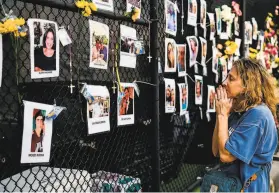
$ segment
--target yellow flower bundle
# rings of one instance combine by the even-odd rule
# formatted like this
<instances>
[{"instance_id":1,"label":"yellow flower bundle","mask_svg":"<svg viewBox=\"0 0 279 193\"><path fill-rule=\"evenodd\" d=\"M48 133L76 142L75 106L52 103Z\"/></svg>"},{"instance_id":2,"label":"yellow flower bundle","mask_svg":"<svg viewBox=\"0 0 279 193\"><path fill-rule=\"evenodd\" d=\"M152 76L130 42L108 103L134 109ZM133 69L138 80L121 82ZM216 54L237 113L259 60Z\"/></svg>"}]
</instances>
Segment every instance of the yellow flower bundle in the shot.
<instances>
[{"instance_id":1,"label":"yellow flower bundle","mask_svg":"<svg viewBox=\"0 0 279 193\"><path fill-rule=\"evenodd\" d=\"M224 51L226 55L233 55L236 51L238 47L238 45L233 41L226 41L225 44L226 48L225 51Z\"/></svg>"},{"instance_id":2,"label":"yellow flower bundle","mask_svg":"<svg viewBox=\"0 0 279 193\"><path fill-rule=\"evenodd\" d=\"M22 37L26 36L26 32L24 31L20 31L20 30L25 23L25 20L23 18L19 18L13 19L15 18L10 18L4 21L5 22L0 22L0 33L3 34L13 33L15 37Z\"/></svg>"},{"instance_id":3,"label":"yellow flower bundle","mask_svg":"<svg viewBox=\"0 0 279 193\"><path fill-rule=\"evenodd\" d=\"M79 0L75 2L75 4L78 8L83 9L82 14L83 16L87 17L91 15L92 13L92 11L97 11L97 7L95 3L86 1L87 0Z\"/></svg>"}]
</instances>

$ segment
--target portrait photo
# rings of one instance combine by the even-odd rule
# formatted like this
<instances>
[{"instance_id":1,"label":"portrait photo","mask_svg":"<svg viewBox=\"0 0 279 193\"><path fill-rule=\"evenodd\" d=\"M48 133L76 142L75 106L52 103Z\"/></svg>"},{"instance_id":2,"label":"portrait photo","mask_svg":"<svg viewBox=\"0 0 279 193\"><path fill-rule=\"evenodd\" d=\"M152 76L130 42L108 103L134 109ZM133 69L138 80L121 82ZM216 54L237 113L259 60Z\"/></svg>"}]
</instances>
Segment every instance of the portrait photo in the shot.
<instances>
[{"instance_id":1,"label":"portrait photo","mask_svg":"<svg viewBox=\"0 0 279 193\"><path fill-rule=\"evenodd\" d=\"M219 8L215 8L216 18L217 31L217 35L220 35L222 32L222 26L221 13L221 9Z\"/></svg>"},{"instance_id":2,"label":"portrait photo","mask_svg":"<svg viewBox=\"0 0 279 193\"><path fill-rule=\"evenodd\" d=\"M52 21L45 20L39 19L28 19L27 23L29 27L30 39L30 50L31 72L31 78L33 79L40 78L44 78L55 77L59 76L59 40L57 35L58 33L58 27L56 23Z\"/></svg>"},{"instance_id":3,"label":"portrait photo","mask_svg":"<svg viewBox=\"0 0 279 193\"><path fill-rule=\"evenodd\" d=\"M207 9L207 5L205 0L201 0L200 3L200 8L201 6L200 11L200 26L204 29L206 29L206 17Z\"/></svg>"},{"instance_id":4,"label":"portrait photo","mask_svg":"<svg viewBox=\"0 0 279 193\"><path fill-rule=\"evenodd\" d=\"M234 34L237 36L239 36L240 32L239 17L236 15L234 19Z\"/></svg>"},{"instance_id":5,"label":"portrait photo","mask_svg":"<svg viewBox=\"0 0 279 193\"><path fill-rule=\"evenodd\" d=\"M203 77L198 75L195 75L195 103L196 105L200 105L202 104L203 92Z\"/></svg>"},{"instance_id":6,"label":"portrait photo","mask_svg":"<svg viewBox=\"0 0 279 193\"><path fill-rule=\"evenodd\" d=\"M110 97L109 92L106 86L88 85L85 87L92 97L93 96L94 100L91 100L87 101L87 114L88 134L93 134L100 133L108 131L110 131Z\"/></svg>"},{"instance_id":7,"label":"portrait photo","mask_svg":"<svg viewBox=\"0 0 279 193\"><path fill-rule=\"evenodd\" d=\"M188 85L187 85L184 83L180 83L179 85L178 83L180 98L179 96L180 102L180 116L185 114L188 106Z\"/></svg>"},{"instance_id":8,"label":"portrait photo","mask_svg":"<svg viewBox=\"0 0 279 193\"><path fill-rule=\"evenodd\" d=\"M198 53L199 48L198 45L198 41L196 37L194 36L189 36L185 39L187 39L187 41L189 49L189 54L190 60L189 58L190 67L194 66L196 63L196 61Z\"/></svg>"},{"instance_id":9,"label":"portrait photo","mask_svg":"<svg viewBox=\"0 0 279 193\"><path fill-rule=\"evenodd\" d=\"M217 52L217 48L214 46L212 46L212 72L216 74L218 74L218 61Z\"/></svg>"},{"instance_id":10,"label":"portrait photo","mask_svg":"<svg viewBox=\"0 0 279 193\"><path fill-rule=\"evenodd\" d=\"M215 93L216 95L215 87L213 86L208 85L208 90L207 105L207 112L215 112Z\"/></svg>"},{"instance_id":11,"label":"portrait photo","mask_svg":"<svg viewBox=\"0 0 279 193\"><path fill-rule=\"evenodd\" d=\"M176 47L176 59L177 59L176 63L178 70L178 76L181 77L185 76L186 74L186 45L184 44L177 44Z\"/></svg>"},{"instance_id":12,"label":"portrait photo","mask_svg":"<svg viewBox=\"0 0 279 193\"><path fill-rule=\"evenodd\" d=\"M118 126L125 125L134 124L134 101L134 87L133 83L121 83L122 89L122 91L121 92L119 88L118 91L118 98L117 102L118 110Z\"/></svg>"},{"instance_id":13,"label":"portrait photo","mask_svg":"<svg viewBox=\"0 0 279 193\"><path fill-rule=\"evenodd\" d=\"M107 25L91 20L89 20L90 38L90 63L89 67L97 68L102 69L107 69L108 65L109 47L109 28Z\"/></svg>"},{"instance_id":14,"label":"portrait photo","mask_svg":"<svg viewBox=\"0 0 279 193\"><path fill-rule=\"evenodd\" d=\"M126 0L126 10L127 12L131 12L132 10L132 8L138 9L139 13L137 19L140 19L141 7L141 0Z\"/></svg>"},{"instance_id":15,"label":"portrait photo","mask_svg":"<svg viewBox=\"0 0 279 193\"><path fill-rule=\"evenodd\" d=\"M201 44L201 65L205 67L206 65L207 50L207 42L204 38L200 37L199 37Z\"/></svg>"},{"instance_id":16,"label":"portrait photo","mask_svg":"<svg viewBox=\"0 0 279 193\"><path fill-rule=\"evenodd\" d=\"M174 79L170 79L164 78L165 84L165 113L171 113L175 112L176 96L176 92L175 81Z\"/></svg>"},{"instance_id":17,"label":"portrait photo","mask_svg":"<svg viewBox=\"0 0 279 193\"><path fill-rule=\"evenodd\" d=\"M53 120L46 118L49 113L53 110L53 105L50 105L39 103L27 101L23 101L24 107L24 118L23 131L22 146L21 159L21 163L48 163L50 158L51 139L52 139Z\"/></svg>"},{"instance_id":18,"label":"portrait photo","mask_svg":"<svg viewBox=\"0 0 279 193\"><path fill-rule=\"evenodd\" d=\"M253 31L252 33L253 28L252 30L252 25L250 21L245 21L245 38L244 40L245 44L252 44L252 39L253 33L252 35Z\"/></svg>"},{"instance_id":19,"label":"portrait photo","mask_svg":"<svg viewBox=\"0 0 279 193\"><path fill-rule=\"evenodd\" d=\"M257 22L255 18L252 18L252 39L257 40L258 36L258 26Z\"/></svg>"},{"instance_id":20,"label":"portrait photo","mask_svg":"<svg viewBox=\"0 0 279 193\"><path fill-rule=\"evenodd\" d=\"M192 26L196 26L197 24L197 11L198 13L197 6L197 1L195 0L188 0L188 11L187 24Z\"/></svg>"},{"instance_id":21,"label":"portrait photo","mask_svg":"<svg viewBox=\"0 0 279 193\"><path fill-rule=\"evenodd\" d=\"M220 60L222 68L222 82L225 81L225 80L227 77L228 72L227 61L224 57L221 57Z\"/></svg>"},{"instance_id":22,"label":"portrait photo","mask_svg":"<svg viewBox=\"0 0 279 193\"><path fill-rule=\"evenodd\" d=\"M98 9L104 10L112 12L114 11L114 7L113 0L92 0L96 5Z\"/></svg>"},{"instance_id":23,"label":"portrait photo","mask_svg":"<svg viewBox=\"0 0 279 193\"><path fill-rule=\"evenodd\" d=\"M165 38L165 72L176 72L176 45L175 40L169 38Z\"/></svg>"},{"instance_id":24,"label":"portrait photo","mask_svg":"<svg viewBox=\"0 0 279 193\"><path fill-rule=\"evenodd\" d=\"M175 4L172 2L168 0L165 0L165 7L166 29L166 33L167 33L171 35L176 36L177 30L177 11L175 7Z\"/></svg>"},{"instance_id":25,"label":"portrait photo","mask_svg":"<svg viewBox=\"0 0 279 193\"><path fill-rule=\"evenodd\" d=\"M131 68L135 68L136 66L136 54L135 42L137 39L136 34L136 30L133 28L127 26L121 25L120 26L120 33L121 37L120 48L120 66L125 67Z\"/></svg>"},{"instance_id":26,"label":"portrait photo","mask_svg":"<svg viewBox=\"0 0 279 193\"><path fill-rule=\"evenodd\" d=\"M207 13L209 17L210 27L210 40L213 40L215 36L216 30L215 20L214 15L213 13Z\"/></svg>"}]
</instances>

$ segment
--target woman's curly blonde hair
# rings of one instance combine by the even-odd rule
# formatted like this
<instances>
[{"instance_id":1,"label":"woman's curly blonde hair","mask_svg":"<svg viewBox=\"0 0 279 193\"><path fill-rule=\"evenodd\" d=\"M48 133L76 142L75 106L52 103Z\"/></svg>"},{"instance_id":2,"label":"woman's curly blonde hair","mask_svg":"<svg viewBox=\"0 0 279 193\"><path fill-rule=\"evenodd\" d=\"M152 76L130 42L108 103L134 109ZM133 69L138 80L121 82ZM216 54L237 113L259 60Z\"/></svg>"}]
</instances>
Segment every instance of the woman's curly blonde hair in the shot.
<instances>
[{"instance_id":1,"label":"woman's curly blonde hair","mask_svg":"<svg viewBox=\"0 0 279 193\"><path fill-rule=\"evenodd\" d=\"M254 106L259 104L264 103L268 106L271 111L273 115L275 120L277 119L276 112L276 106L278 103L278 99L275 94L276 88L273 77L269 74L265 68L256 60L245 59L241 59L234 62L233 66L235 66L238 74L242 80L244 87L244 92L239 95L234 101L233 110L237 112L241 112L245 111Z\"/></svg>"}]
</instances>

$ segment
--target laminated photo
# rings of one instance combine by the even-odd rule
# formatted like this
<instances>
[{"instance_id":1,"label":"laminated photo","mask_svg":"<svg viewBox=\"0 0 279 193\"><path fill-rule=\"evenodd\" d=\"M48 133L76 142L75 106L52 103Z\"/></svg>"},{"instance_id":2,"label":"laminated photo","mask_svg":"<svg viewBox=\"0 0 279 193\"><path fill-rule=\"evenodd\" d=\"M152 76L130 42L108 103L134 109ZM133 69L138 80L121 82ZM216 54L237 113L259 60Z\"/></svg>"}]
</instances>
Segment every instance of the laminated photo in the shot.
<instances>
[{"instance_id":1,"label":"laminated photo","mask_svg":"<svg viewBox=\"0 0 279 193\"><path fill-rule=\"evenodd\" d=\"M169 38L165 38L165 72L176 72L176 45L175 40Z\"/></svg>"},{"instance_id":2,"label":"laminated photo","mask_svg":"<svg viewBox=\"0 0 279 193\"><path fill-rule=\"evenodd\" d=\"M207 42L204 38L200 37L199 37L201 44L201 53L202 51L201 56L201 65L205 67L206 65L207 50Z\"/></svg>"},{"instance_id":3,"label":"laminated photo","mask_svg":"<svg viewBox=\"0 0 279 193\"><path fill-rule=\"evenodd\" d=\"M178 70L178 76L181 77L185 76L186 74L186 45L184 44L177 44L176 47L176 59L177 59L176 63Z\"/></svg>"},{"instance_id":4,"label":"laminated photo","mask_svg":"<svg viewBox=\"0 0 279 193\"><path fill-rule=\"evenodd\" d=\"M258 26L257 22L255 18L252 18L252 32L253 30L252 34L252 38L255 40L257 40L258 34Z\"/></svg>"},{"instance_id":5,"label":"laminated photo","mask_svg":"<svg viewBox=\"0 0 279 193\"><path fill-rule=\"evenodd\" d=\"M23 134L22 141L21 162L22 164L31 163L48 163L50 159L51 142L52 138L53 123L53 119L47 119L46 117L53 109L53 105L50 105L28 101L24 101L24 115Z\"/></svg>"},{"instance_id":6,"label":"laminated photo","mask_svg":"<svg viewBox=\"0 0 279 193\"><path fill-rule=\"evenodd\" d=\"M120 25L120 33L121 37L120 50L120 66L125 67L131 68L135 68L137 59L136 54L135 42L137 39L136 35L136 31L135 29L124 25Z\"/></svg>"},{"instance_id":7,"label":"laminated photo","mask_svg":"<svg viewBox=\"0 0 279 193\"><path fill-rule=\"evenodd\" d=\"M222 31L222 26L221 13L221 9L219 8L215 8L216 18L217 31L217 35L221 35Z\"/></svg>"},{"instance_id":8,"label":"laminated photo","mask_svg":"<svg viewBox=\"0 0 279 193\"><path fill-rule=\"evenodd\" d=\"M212 72L216 74L218 74L218 61L217 52L217 48L214 46L212 46Z\"/></svg>"},{"instance_id":9,"label":"laminated photo","mask_svg":"<svg viewBox=\"0 0 279 193\"><path fill-rule=\"evenodd\" d=\"M207 13L209 17L210 23L210 40L214 40L215 34L216 32L216 28L214 14L212 13Z\"/></svg>"},{"instance_id":10,"label":"laminated photo","mask_svg":"<svg viewBox=\"0 0 279 193\"><path fill-rule=\"evenodd\" d=\"M126 0L126 10L127 12L131 12L133 7L133 9L137 9L139 12L137 19L140 19L141 9L141 0Z\"/></svg>"},{"instance_id":11,"label":"laminated photo","mask_svg":"<svg viewBox=\"0 0 279 193\"><path fill-rule=\"evenodd\" d=\"M196 61L198 53L199 48L198 45L198 41L196 37L194 36L189 36L185 39L187 39L187 41L189 49L189 58L190 56L189 61L190 67L194 66L196 63Z\"/></svg>"},{"instance_id":12,"label":"laminated photo","mask_svg":"<svg viewBox=\"0 0 279 193\"><path fill-rule=\"evenodd\" d=\"M200 3L201 8L199 9L201 9L200 12L200 24L201 28L206 29L206 17L207 9L207 5L205 0L201 0Z\"/></svg>"},{"instance_id":13,"label":"laminated photo","mask_svg":"<svg viewBox=\"0 0 279 193\"><path fill-rule=\"evenodd\" d=\"M252 38L253 34L251 33L253 33L252 30L253 30L252 25L250 21L245 21L245 34L244 43L245 45L250 44L252 44Z\"/></svg>"},{"instance_id":14,"label":"laminated photo","mask_svg":"<svg viewBox=\"0 0 279 193\"><path fill-rule=\"evenodd\" d=\"M59 77L59 47L58 28L57 23L52 21L40 19L34 19L30 18L32 19L28 19L27 23L29 27L30 43L30 50L31 72L31 78L33 79L42 78Z\"/></svg>"},{"instance_id":15,"label":"laminated photo","mask_svg":"<svg viewBox=\"0 0 279 193\"><path fill-rule=\"evenodd\" d=\"M112 12L114 11L113 2L113 0L92 0L96 5L98 9Z\"/></svg>"},{"instance_id":16,"label":"laminated photo","mask_svg":"<svg viewBox=\"0 0 279 193\"><path fill-rule=\"evenodd\" d=\"M2 34L0 34L0 88L2 84L2 75L3 61L3 47Z\"/></svg>"},{"instance_id":17,"label":"laminated photo","mask_svg":"<svg viewBox=\"0 0 279 193\"><path fill-rule=\"evenodd\" d=\"M106 86L87 85L86 87L88 92L94 99L87 102L87 115L88 135L93 134L100 133L108 131L110 131L110 97L109 92Z\"/></svg>"},{"instance_id":18,"label":"laminated photo","mask_svg":"<svg viewBox=\"0 0 279 193\"><path fill-rule=\"evenodd\" d=\"M178 83L179 91L180 96L179 94L180 113L180 116L185 114L188 106L188 85L187 85L184 83L180 83L179 85Z\"/></svg>"},{"instance_id":19,"label":"laminated photo","mask_svg":"<svg viewBox=\"0 0 279 193\"><path fill-rule=\"evenodd\" d=\"M215 93L216 95L215 87L210 85L208 85L208 90L207 105L207 112L216 112L215 107Z\"/></svg>"},{"instance_id":20,"label":"laminated photo","mask_svg":"<svg viewBox=\"0 0 279 193\"><path fill-rule=\"evenodd\" d=\"M176 101L176 92L175 81L174 79L170 79L164 78L165 84L165 113L172 113L176 111L175 107Z\"/></svg>"},{"instance_id":21,"label":"laminated photo","mask_svg":"<svg viewBox=\"0 0 279 193\"><path fill-rule=\"evenodd\" d=\"M89 20L90 40L90 63L89 67L101 69L107 69L108 67L109 47L109 27L105 24L101 23L91 20Z\"/></svg>"},{"instance_id":22,"label":"laminated photo","mask_svg":"<svg viewBox=\"0 0 279 193\"><path fill-rule=\"evenodd\" d=\"M225 80L227 77L228 72L227 61L224 57L221 57L220 60L222 68L222 82L225 81Z\"/></svg>"},{"instance_id":23,"label":"laminated photo","mask_svg":"<svg viewBox=\"0 0 279 193\"><path fill-rule=\"evenodd\" d=\"M165 0L165 8L166 28L165 32L171 35L176 36L177 30L177 12L176 7L174 3L168 0Z\"/></svg>"},{"instance_id":24,"label":"laminated photo","mask_svg":"<svg viewBox=\"0 0 279 193\"><path fill-rule=\"evenodd\" d=\"M234 34L237 36L239 36L240 32L239 17L236 15L234 19Z\"/></svg>"},{"instance_id":25,"label":"laminated photo","mask_svg":"<svg viewBox=\"0 0 279 193\"><path fill-rule=\"evenodd\" d=\"M203 91L203 77L198 75L195 75L195 104L198 105L202 105Z\"/></svg>"},{"instance_id":26,"label":"laminated photo","mask_svg":"<svg viewBox=\"0 0 279 193\"><path fill-rule=\"evenodd\" d=\"M197 24L197 14L198 10L196 9L198 9L197 5L197 1L195 0L188 0L188 11L187 24L191 26L196 26Z\"/></svg>"},{"instance_id":27,"label":"laminated photo","mask_svg":"<svg viewBox=\"0 0 279 193\"><path fill-rule=\"evenodd\" d=\"M121 83L122 91L122 93L118 88L117 109L118 120L117 125L119 126L135 124L134 123L134 84L132 83Z\"/></svg>"}]
</instances>

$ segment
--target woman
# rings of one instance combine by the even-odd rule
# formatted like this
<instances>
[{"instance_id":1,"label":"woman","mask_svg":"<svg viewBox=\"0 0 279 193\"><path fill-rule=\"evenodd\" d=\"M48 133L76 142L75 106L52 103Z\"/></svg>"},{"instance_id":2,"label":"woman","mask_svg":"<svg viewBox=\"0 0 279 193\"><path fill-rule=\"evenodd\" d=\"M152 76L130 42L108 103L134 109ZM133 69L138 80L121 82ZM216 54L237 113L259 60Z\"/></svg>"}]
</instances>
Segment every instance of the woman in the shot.
<instances>
[{"instance_id":1,"label":"woman","mask_svg":"<svg viewBox=\"0 0 279 193\"><path fill-rule=\"evenodd\" d=\"M190 40L191 56L190 54L191 58L191 62L193 62L191 63L196 62L197 52L197 43L193 37L191 40L190 38Z\"/></svg>"},{"instance_id":2,"label":"woman","mask_svg":"<svg viewBox=\"0 0 279 193\"><path fill-rule=\"evenodd\" d=\"M271 77L263 66L257 62L246 59L242 59L234 62L233 66L222 86L217 89L216 112L216 125L213 136L212 149L214 156L219 155L221 162L230 163L220 167L223 171L231 174L238 175L241 180L242 184L250 185L243 190L246 192L269 192L269 175L274 152L277 146L278 137L275 123L276 115L276 106L277 100L275 96L275 87L271 79Z\"/></svg>"},{"instance_id":3,"label":"woman","mask_svg":"<svg viewBox=\"0 0 279 193\"><path fill-rule=\"evenodd\" d=\"M173 46L171 42L170 41L167 45L167 62L168 68L174 68L174 53Z\"/></svg>"},{"instance_id":4,"label":"woman","mask_svg":"<svg viewBox=\"0 0 279 193\"><path fill-rule=\"evenodd\" d=\"M56 60L55 41L55 34L53 29L51 28L50 28L46 30L46 31L43 38L43 47L42 47L35 49L35 62L34 64L35 68L35 72L45 71L49 71L56 70Z\"/></svg>"},{"instance_id":5,"label":"woman","mask_svg":"<svg viewBox=\"0 0 279 193\"><path fill-rule=\"evenodd\" d=\"M33 130L31 142L31 152L43 152L43 138L45 131L45 127L44 123L45 117L43 115L41 110L39 110L35 115L34 117L35 121L35 129Z\"/></svg>"}]
</instances>

